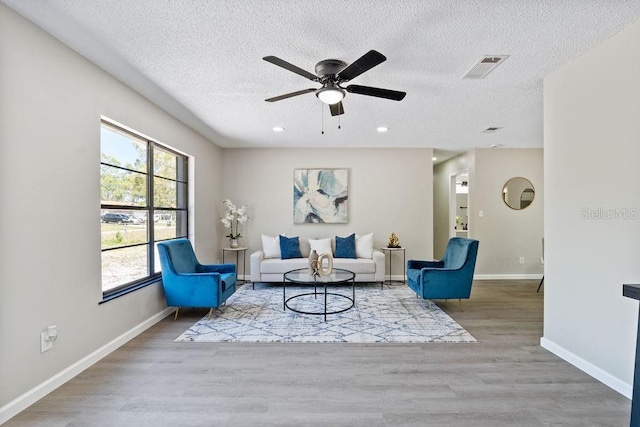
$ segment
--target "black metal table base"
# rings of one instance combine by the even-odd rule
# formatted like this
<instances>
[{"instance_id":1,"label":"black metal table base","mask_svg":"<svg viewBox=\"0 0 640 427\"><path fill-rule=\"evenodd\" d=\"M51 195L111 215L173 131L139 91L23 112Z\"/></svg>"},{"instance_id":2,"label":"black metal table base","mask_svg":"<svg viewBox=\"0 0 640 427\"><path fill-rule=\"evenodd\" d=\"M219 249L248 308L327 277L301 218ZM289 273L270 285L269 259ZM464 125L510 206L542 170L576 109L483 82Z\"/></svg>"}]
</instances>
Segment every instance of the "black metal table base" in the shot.
<instances>
[{"instance_id":1,"label":"black metal table base","mask_svg":"<svg viewBox=\"0 0 640 427\"><path fill-rule=\"evenodd\" d=\"M326 315L338 314L349 310L354 307L355 303L354 298L342 294L330 292L321 293L320 295L323 295L325 300L324 307L324 311L315 312L299 310L291 307L288 304L291 300L302 297L313 295L317 295L316 293L311 292L292 296L285 300L285 307L290 310L301 314L314 315L324 315L324 320L326 321ZM341 310L327 311L327 297L329 295L337 297L343 298L351 302L351 305Z\"/></svg>"},{"instance_id":2,"label":"black metal table base","mask_svg":"<svg viewBox=\"0 0 640 427\"><path fill-rule=\"evenodd\" d=\"M317 292L317 284L314 288L314 292L308 292L301 294L299 294L286 298L286 281L283 282L283 312L288 309L297 313L311 315L324 315L324 322L327 318L327 315L338 314L349 310L355 306L355 281L353 278L352 285L352 296L350 296L333 292L328 292L326 283L324 287L324 292ZM324 296L324 311L314 311L314 312L295 309L289 306L289 301L302 297L310 296L312 295L316 297L319 295ZM351 305L341 310L327 311L327 296L331 296L343 298L351 302Z\"/></svg>"}]
</instances>

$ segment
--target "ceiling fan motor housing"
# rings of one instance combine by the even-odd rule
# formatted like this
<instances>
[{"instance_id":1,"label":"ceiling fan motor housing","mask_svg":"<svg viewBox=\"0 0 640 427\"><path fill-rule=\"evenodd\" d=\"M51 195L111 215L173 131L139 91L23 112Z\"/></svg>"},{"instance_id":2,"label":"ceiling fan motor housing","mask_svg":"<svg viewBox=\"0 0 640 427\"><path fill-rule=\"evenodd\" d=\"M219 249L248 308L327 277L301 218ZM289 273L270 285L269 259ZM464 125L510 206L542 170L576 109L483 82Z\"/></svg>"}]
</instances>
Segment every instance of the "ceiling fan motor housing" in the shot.
<instances>
[{"instance_id":1,"label":"ceiling fan motor housing","mask_svg":"<svg viewBox=\"0 0 640 427\"><path fill-rule=\"evenodd\" d=\"M335 59L327 59L317 63L315 67L315 71L317 75L321 77L334 76L347 67L347 63L343 61Z\"/></svg>"}]
</instances>

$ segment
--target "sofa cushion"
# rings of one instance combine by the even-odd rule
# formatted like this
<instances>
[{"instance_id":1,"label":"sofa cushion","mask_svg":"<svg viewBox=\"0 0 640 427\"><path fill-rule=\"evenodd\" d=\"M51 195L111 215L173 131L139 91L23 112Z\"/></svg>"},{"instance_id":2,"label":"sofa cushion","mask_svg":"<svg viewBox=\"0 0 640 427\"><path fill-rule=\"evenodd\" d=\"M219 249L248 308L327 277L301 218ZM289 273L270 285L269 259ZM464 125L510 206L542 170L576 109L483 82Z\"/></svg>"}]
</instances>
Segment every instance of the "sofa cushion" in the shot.
<instances>
[{"instance_id":1,"label":"sofa cushion","mask_svg":"<svg viewBox=\"0 0 640 427\"><path fill-rule=\"evenodd\" d=\"M308 258L310 254L309 238L299 238L300 250L303 258Z\"/></svg>"},{"instance_id":2,"label":"sofa cushion","mask_svg":"<svg viewBox=\"0 0 640 427\"><path fill-rule=\"evenodd\" d=\"M357 258L356 251L355 234L351 234L351 235L347 237L343 237L335 236L335 242L336 249L334 254L335 258Z\"/></svg>"},{"instance_id":3,"label":"sofa cushion","mask_svg":"<svg viewBox=\"0 0 640 427\"><path fill-rule=\"evenodd\" d=\"M308 268L308 260L305 258L293 258L289 259L264 259L260 264L260 274L283 274L289 271L302 268Z\"/></svg>"},{"instance_id":4,"label":"sofa cushion","mask_svg":"<svg viewBox=\"0 0 640 427\"><path fill-rule=\"evenodd\" d=\"M372 274L376 272L376 265L373 259L366 259L338 258L334 258L333 263L333 267L336 268L345 269L357 274L370 273Z\"/></svg>"},{"instance_id":5,"label":"sofa cushion","mask_svg":"<svg viewBox=\"0 0 640 427\"><path fill-rule=\"evenodd\" d=\"M309 239L310 251L315 250L318 255L326 253L333 254L332 249L331 242L331 238L327 238L323 239Z\"/></svg>"},{"instance_id":6,"label":"sofa cushion","mask_svg":"<svg viewBox=\"0 0 640 427\"><path fill-rule=\"evenodd\" d=\"M373 252L373 233L369 233L369 234L361 236L356 234L356 254L358 258L372 258Z\"/></svg>"},{"instance_id":7,"label":"sofa cushion","mask_svg":"<svg viewBox=\"0 0 640 427\"><path fill-rule=\"evenodd\" d=\"M265 258L280 258L281 254L279 236L269 236L262 234L262 247ZM283 232L281 235L285 235Z\"/></svg>"},{"instance_id":8,"label":"sofa cushion","mask_svg":"<svg viewBox=\"0 0 640 427\"><path fill-rule=\"evenodd\" d=\"M285 236L279 235L280 243L281 257L284 261L284 259L298 258L303 258L300 250L299 237L297 236L289 238Z\"/></svg>"}]
</instances>

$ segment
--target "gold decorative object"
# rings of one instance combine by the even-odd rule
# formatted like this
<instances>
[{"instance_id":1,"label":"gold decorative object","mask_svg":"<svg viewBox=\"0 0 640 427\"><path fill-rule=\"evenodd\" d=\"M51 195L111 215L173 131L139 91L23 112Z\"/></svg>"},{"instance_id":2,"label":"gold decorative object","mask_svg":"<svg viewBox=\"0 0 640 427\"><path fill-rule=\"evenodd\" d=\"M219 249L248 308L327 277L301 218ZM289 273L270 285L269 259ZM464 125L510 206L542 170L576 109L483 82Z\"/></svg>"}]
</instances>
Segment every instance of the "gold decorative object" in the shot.
<instances>
[{"instance_id":1,"label":"gold decorative object","mask_svg":"<svg viewBox=\"0 0 640 427\"><path fill-rule=\"evenodd\" d=\"M402 247L399 245L399 240L397 236L393 231L389 237L388 244L389 249L390 248L398 248Z\"/></svg>"}]
</instances>

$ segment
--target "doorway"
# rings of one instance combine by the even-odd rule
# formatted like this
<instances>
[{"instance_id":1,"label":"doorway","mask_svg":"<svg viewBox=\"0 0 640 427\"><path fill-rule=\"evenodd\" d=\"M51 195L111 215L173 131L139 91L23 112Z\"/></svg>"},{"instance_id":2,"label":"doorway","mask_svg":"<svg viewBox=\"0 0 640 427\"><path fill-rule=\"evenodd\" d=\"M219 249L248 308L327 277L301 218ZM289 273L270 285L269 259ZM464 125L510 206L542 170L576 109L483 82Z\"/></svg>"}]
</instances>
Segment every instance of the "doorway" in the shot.
<instances>
[{"instance_id":1,"label":"doorway","mask_svg":"<svg viewBox=\"0 0 640 427\"><path fill-rule=\"evenodd\" d=\"M449 237L468 237L469 233L469 171L466 169L450 175L449 219Z\"/></svg>"}]
</instances>

